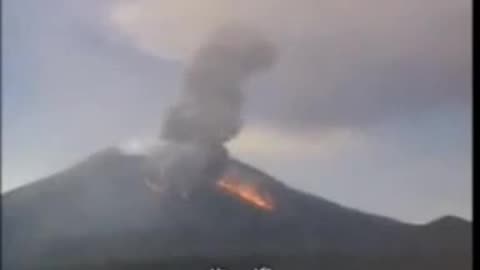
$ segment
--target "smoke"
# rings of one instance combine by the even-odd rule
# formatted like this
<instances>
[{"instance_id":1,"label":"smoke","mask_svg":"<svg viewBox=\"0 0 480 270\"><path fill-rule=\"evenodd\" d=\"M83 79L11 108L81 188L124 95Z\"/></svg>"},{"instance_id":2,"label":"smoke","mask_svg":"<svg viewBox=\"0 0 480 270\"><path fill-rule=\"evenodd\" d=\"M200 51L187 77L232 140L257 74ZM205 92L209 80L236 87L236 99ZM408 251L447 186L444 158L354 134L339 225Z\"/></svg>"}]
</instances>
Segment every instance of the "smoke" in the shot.
<instances>
[{"instance_id":1,"label":"smoke","mask_svg":"<svg viewBox=\"0 0 480 270\"><path fill-rule=\"evenodd\" d=\"M168 142L166 146L152 153L147 163L147 180L149 185L156 184L163 189L174 190L181 194L183 198L188 198L196 188L203 186L195 184L207 181L216 181L224 172L228 164L229 156L227 149L223 144L239 133L242 125L241 115L244 98L242 87L245 81L255 73L266 69L272 65L276 54L273 45L269 42L259 33L250 29L230 25L222 28L212 34L205 46L199 48L186 72L183 91L178 102L168 111L162 127L161 140Z\"/></svg>"},{"instance_id":2,"label":"smoke","mask_svg":"<svg viewBox=\"0 0 480 270\"><path fill-rule=\"evenodd\" d=\"M186 72L183 92L179 102L174 107L170 109L164 122L161 136L168 141L183 142L189 142L212 145L220 145L234 137L240 131L242 124L241 114L244 97L242 90L242 85L251 75L272 66L275 56L274 46L259 33L253 30L230 25L224 27L213 33L205 46L199 48Z\"/></svg>"}]
</instances>

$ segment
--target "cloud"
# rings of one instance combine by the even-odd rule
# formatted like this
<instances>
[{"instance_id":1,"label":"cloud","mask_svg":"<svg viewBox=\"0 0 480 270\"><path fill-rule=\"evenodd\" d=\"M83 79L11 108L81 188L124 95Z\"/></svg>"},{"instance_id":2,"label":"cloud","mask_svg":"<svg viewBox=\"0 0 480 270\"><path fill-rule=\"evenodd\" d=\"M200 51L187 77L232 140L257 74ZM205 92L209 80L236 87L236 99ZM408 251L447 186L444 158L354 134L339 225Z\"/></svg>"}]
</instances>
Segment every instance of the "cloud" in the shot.
<instances>
[{"instance_id":1,"label":"cloud","mask_svg":"<svg viewBox=\"0 0 480 270\"><path fill-rule=\"evenodd\" d=\"M2 128L3 181L2 190L7 190L67 168L91 154L126 138L148 134L158 134L161 116L177 91L180 72L179 64L156 59L125 44L106 28L104 24L106 2L93 0L78 1L72 0L47 0L40 2L33 0L9 0L4 2L3 49Z\"/></svg>"},{"instance_id":2,"label":"cloud","mask_svg":"<svg viewBox=\"0 0 480 270\"><path fill-rule=\"evenodd\" d=\"M159 140L157 137L151 137L145 136L143 137L134 137L129 139L124 142L120 143L117 147L121 152L127 155L140 155L140 156L149 154L152 151L159 147L162 147L167 143Z\"/></svg>"},{"instance_id":3,"label":"cloud","mask_svg":"<svg viewBox=\"0 0 480 270\"><path fill-rule=\"evenodd\" d=\"M471 217L471 125L470 86L471 28L470 3L465 0L366 0L362 1L322 0L203 1L146 0L8 0L3 2L4 13L3 38L2 140L3 154L2 187L3 191L37 180L75 164L94 152L132 137L134 142L126 145L127 152L140 154L150 147L149 138L157 138L163 113L174 102L181 90L182 73L190 60L189 51L197 49L211 30L225 21L242 21L264 33L278 47L279 57L274 69L249 83L245 112L246 128L229 146L234 156L263 170L294 187L358 208L408 220L425 220L446 213Z\"/></svg>"},{"instance_id":4,"label":"cloud","mask_svg":"<svg viewBox=\"0 0 480 270\"><path fill-rule=\"evenodd\" d=\"M324 132L315 134L295 133L275 129L265 126L247 126L239 136L228 143L228 147L233 156L250 160L255 159L293 161L299 157L308 158L314 158L318 160L332 159L341 154L343 150L347 149L353 145L357 145L362 143L362 138L361 134L356 134L349 130L344 129L332 130L327 133Z\"/></svg>"},{"instance_id":5,"label":"cloud","mask_svg":"<svg viewBox=\"0 0 480 270\"><path fill-rule=\"evenodd\" d=\"M346 149L353 146L358 147L365 143L365 137L361 134L345 129L332 130L327 133L308 134L302 133L294 133L276 129L266 126L249 126L237 137L227 143L227 147L235 158L253 159L257 158L266 160L270 159L288 161L296 160L300 155L305 158L328 159L332 159L341 154ZM167 143L165 140L160 140L154 136L136 136L118 144L117 148L126 154L135 155L143 155L148 153L157 147L161 147Z\"/></svg>"},{"instance_id":6,"label":"cloud","mask_svg":"<svg viewBox=\"0 0 480 270\"><path fill-rule=\"evenodd\" d=\"M252 85L265 91L251 91L249 108L255 118L275 125L294 129L362 128L393 120L399 117L415 117L416 114L453 106L469 106L471 70L471 1L425 0L368 0L364 1L344 0L331 0L325 1L303 0L296 1L284 0L251 1L217 0L194 1L180 0L138 0L134 1L120 1L113 5L109 17L112 28L142 51L158 57L178 59L185 62L190 61L192 53L210 33L226 23L234 22L257 28L274 41L279 46L280 56L275 69Z\"/></svg>"}]
</instances>

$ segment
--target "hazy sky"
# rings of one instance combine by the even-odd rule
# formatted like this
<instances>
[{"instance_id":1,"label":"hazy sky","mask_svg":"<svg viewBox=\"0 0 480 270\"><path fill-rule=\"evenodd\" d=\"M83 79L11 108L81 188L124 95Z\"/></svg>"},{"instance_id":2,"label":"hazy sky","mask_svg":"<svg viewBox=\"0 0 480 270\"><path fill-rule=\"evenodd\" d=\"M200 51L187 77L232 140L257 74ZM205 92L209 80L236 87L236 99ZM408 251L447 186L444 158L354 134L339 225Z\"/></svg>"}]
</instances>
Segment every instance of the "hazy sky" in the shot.
<instances>
[{"instance_id":1,"label":"hazy sky","mask_svg":"<svg viewBox=\"0 0 480 270\"><path fill-rule=\"evenodd\" d=\"M234 22L256 28L276 44L279 54L275 68L249 82L244 118L246 123L242 133L228 145L233 155L260 168L292 186L356 208L413 222L425 222L444 214L453 214L471 218L471 2L464 0L269 0L261 1L211 0L196 1L178 0L4 0L3 4L2 169L3 190L9 190L63 169L108 146L121 144L126 149L135 151L158 134L164 110L175 102L182 85L183 72L194 50L202 44L208 34L225 23Z\"/></svg>"}]
</instances>

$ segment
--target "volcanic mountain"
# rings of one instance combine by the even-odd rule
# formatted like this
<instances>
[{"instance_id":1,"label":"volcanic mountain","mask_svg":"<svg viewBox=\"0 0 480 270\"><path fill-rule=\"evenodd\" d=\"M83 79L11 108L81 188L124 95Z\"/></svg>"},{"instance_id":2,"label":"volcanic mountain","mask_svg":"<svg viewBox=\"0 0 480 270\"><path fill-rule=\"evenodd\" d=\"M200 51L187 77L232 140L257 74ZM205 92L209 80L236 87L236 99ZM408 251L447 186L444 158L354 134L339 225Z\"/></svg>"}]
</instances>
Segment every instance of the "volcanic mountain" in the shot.
<instances>
[{"instance_id":1,"label":"volcanic mountain","mask_svg":"<svg viewBox=\"0 0 480 270\"><path fill-rule=\"evenodd\" d=\"M2 269L193 269L209 269L216 266L222 269L253 269L263 263L274 269L471 269L471 223L455 217L445 217L424 225L408 224L384 217L363 213L293 189L251 166L231 158L225 174L216 180L197 183L192 192L185 193L165 183L151 181L144 170L145 155L129 155L113 148L98 153L70 169L2 195L3 211Z\"/></svg>"}]
</instances>

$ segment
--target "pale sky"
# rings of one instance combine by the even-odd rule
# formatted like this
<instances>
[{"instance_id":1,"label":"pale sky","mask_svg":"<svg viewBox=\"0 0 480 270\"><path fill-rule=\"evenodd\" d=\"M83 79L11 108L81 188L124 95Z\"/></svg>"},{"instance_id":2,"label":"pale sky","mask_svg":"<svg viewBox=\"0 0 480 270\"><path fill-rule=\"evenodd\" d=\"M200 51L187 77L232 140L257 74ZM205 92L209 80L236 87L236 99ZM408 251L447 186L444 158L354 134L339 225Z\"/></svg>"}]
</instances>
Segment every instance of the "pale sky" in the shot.
<instances>
[{"instance_id":1,"label":"pale sky","mask_svg":"<svg viewBox=\"0 0 480 270\"><path fill-rule=\"evenodd\" d=\"M263 1L207 0L200 1L176 0L4 0L3 4L2 167L2 190L6 191L62 170L108 146L121 145L134 150L158 135L163 112L175 102L181 89L183 72L195 49L202 45L207 35L225 23L234 22L256 28L275 43L280 53L274 69L249 82L244 117L246 124L240 135L228 144L233 155L273 175L291 186L355 208L412 222L425 222L448 213L471 219L471 1L431 0L267 0Z\"/></svg>"}]
</instances>

